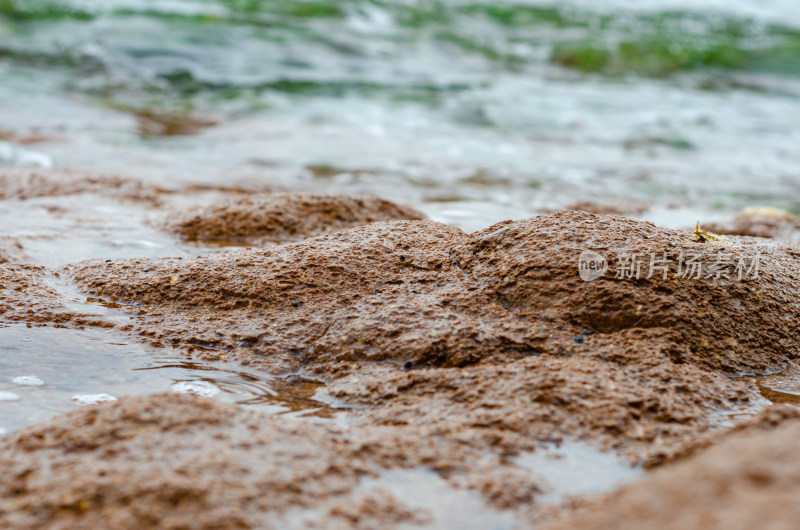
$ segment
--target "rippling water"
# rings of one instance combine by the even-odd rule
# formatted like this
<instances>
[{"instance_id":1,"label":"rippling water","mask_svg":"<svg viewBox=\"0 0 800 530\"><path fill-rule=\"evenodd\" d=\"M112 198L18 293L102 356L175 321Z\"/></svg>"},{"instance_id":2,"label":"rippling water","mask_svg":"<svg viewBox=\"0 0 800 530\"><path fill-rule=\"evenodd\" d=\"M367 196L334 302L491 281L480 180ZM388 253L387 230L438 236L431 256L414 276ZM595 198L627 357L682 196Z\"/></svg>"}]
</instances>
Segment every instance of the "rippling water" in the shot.
<instances>
[{"instance_id":1,"label":"rippling water","mask_svg":"<svg viewBox=\"0 0 800 530\"><path fill-rule=\"evenodd\" d=\"M300 190L369 191L413 203L435 218L473 229L508 217L519 217L589 198L602 202L645 201L662 208L678 205L698 209L710 218L757 202L799 210L797 189L800 171L800 6L787 0L690 2L681 0L590 2L477 1L117 0L100 3L87 1L5 0L0 3L0 126L11 140L0 152L5 164L50 164L117 171L163 183L240 179ZM670 223L692 225L695 214L673 216ZM44 138L29 145L12 140L35 134Z\"/></svg>"},{"instance_id":2,"label":"rippling water","mask_svg":"<svg viewBox=\"0 0 800 530\"><path fill-rule=\"evenodd\" d=\"M0 320L0 435L20 427L47 420L54 414L128 395L170 392L189 393L252 406L275 413L311 415L333 418L332 407L312 398L322 383L294 377L275 378L253 371L217 363L187 361L180 353L138 344L118 334L96 329L74 330L43 327L28 327L22 324L3 324Z\"/></svg>"}]
</instances>

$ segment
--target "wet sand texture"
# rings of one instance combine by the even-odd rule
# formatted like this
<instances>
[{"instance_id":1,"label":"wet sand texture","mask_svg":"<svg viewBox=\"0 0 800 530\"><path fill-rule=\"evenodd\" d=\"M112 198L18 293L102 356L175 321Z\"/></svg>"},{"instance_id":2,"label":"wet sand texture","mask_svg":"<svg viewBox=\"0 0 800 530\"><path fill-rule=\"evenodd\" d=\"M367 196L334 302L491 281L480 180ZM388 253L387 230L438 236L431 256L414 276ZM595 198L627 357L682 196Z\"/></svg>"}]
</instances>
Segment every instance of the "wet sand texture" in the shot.
<instances>
[{"instance_id":1,"label":"wet sand texture","mask_svg":"<svg viewBox=\"0 0 800 530\"><path fill-rule=\"evenodd\" d=\"M14 261L19 261L25 259L24 249L21 243L15 238L4 236L0 236L0 264L3 264Z\"/></svg>"},{"instance_id":2,"label":"wet sand texture","mask_svg":"<svg viewBox=\"0 0 800 530\"><path fill-rule=\"evenodd\" d=\"M139 259L82 263L70 274L91 293L132 304L125 309L139 317L127 328L156 343L188 347L204 358L238 360L276 374L303 370L330 383L327 392L340 402L370 406L352 414L367 423L408 425L408 437L422 432L510 454L567 435L592 438L624 450L649 466L668 460L688 443L721 423L720 411L744 410L759 403L756 387L728 374L773 371L796 357L798 273L789 249L777 247L762 260L758 279L686 279L657 275L648 280L614 279L614 271L590 283L577 275L577 256L587 248L611 255L620 252L657 253L676 260L680 253L725 254L734 260L762 250L757 240L741 240L737 246L693 242L689 234L617 217L566 211L522 221L508 221L472 234L429 221L398 221L373 224L270 249L248 250L184 259Z\"/></svg>"},{"instance_id":3,"label":"wet sand texture","mask_svg":"<svg viewBox=\"0 0 800 530\"><path fill-rule=\"evenodd\" d=\"M800 218L784 210L773 208L747 208L731 222L726 224L709 225L708 230L721 234L759 237L796 242L800 240Z\"/></svg>"},{"instance_id":4,"label":"wet sand texture","mask_svg":"<svg viewBox=\"0 0 800 530\"><path fill-rule=\"evenodd\" d=\"M282 528L275 518L288 509L323 505L328 500L347 493L357 484L359 476L378 471L379 467L363 463L352 444L325 428L280 418L197 397L166 394L126 399L61 415L47 423L20 431L0 441L0 466L4 478L0 485L0 525L4 528L205 528ZM384 508L391 509L391 500L384 499Z\"/></svg>"},{"instance_id":5,"label":"wet sand texture","mask_svg":"<svg viewBox=\"0 0 800 530\"><path fill-rule=\"evenodd\" d=\"M16 199L21 200L34 198L91 193L111 198L149 202L153 203L158 202L157 190L137 180L101 174L88 174L84 171L78 171L63 169L2 169L0 173L0 200Z\"/></svg>"},{"instance_id":6,"label":"wet sand texture","mask_svg":"<svg viewBox=\"0 0 800 530\"><path fill-rule=\"evenodd\" d=\"M60 296L54 289L46 284L47 269L42 266L27 264L0 263L0 319L15 320L38 323L59 323L71 320L75 316L66 309Z\"/></svg>"},{"instance_id":7,"label":"wet sand texture","mask_svg":"<svg viewBox=\"0 0 800 530\"><path fill-rule=\"evenodd\" d=\"M666 530L743 530L747 529L786 530L796 528L800 517L800 463L796 457L800 448L800 422L794 409L790 414L796 419L769 429L747 429L728 437L715 446L671 467L662 469L640 482L625 487L609 495L595 506L546 529L551 530L633 530L656 528Z\"/></svg>"},{"instance_id":8,"label":"wet sand texture","mask_svg":"<svg viewBox=\"0 0 800 530\"><path fill-rule=\"evenodd\" d=\"M401 206L371 195L357 196L329 194L274 193L270 194L256 194L227 199L209 206L179 212L170 216L165 228L188 241L236 241L257 244L267 242L280 243L304 239L378 221L425 219L422 214L410 208Z\"/></svg>"},{"instance_id":9,"label":"wet sand texture","mask_svg":"<svg viewBox=\"0 0 800 530\"><path fill-rule=\"evenodd\" d=\"M620 363L639 357L640 347L659 351L677 365L685 363L729 373L772 371L796 357L800 270L789 247L762 247L757 240L740 240L735 246L693 242L689 234L622 218L567 211L521 221L508 221L469 235L454 228L427 221L378 223L271 249L242 251L184 259L137 259L82 263L71 273L90 292L138 305L130 309L144 316L140 328L150 336L175 344L204 345L243 357L258 357L280 369L331 360L412 362L416 366L464 366L487 360L505 360L545 354L561 357L582 353ZM751 259L757 252L768 253L761 258L758 279L675 278L674 269L681 253L686 257L701 254L708 263L720 255L734 262ZM624 251L670 259L673 267L666 280L659 271L650 279L615 279L613 257ZM577 274L577 259L583 249L593 249L613 259L607 275L594 281L584 283ZM590 338L575 341L579 334Z\"/></svg>"},{"instance_id":10,"label":"wet sand texture","mask_svg":"<svg viewBox=\"0 0 800 530\"><path fill-rule=\"evenodd\" d=\"M730 245L693 242L690 235L619 217L566 211L521 221L508 221L472 234L430 221L396 221L376 223L277 247L187 258L92 261L69 267L62 273L97 295L122 302L135 318L122 328L154 342L185 347L206 358L237 360L277 374L297 371L329 382L320 397L351 407L347 429L266 416L208 401L164 395L127 399L59 417L4 439L0 451L8 495L0 495L0 515L13 526L128 527L140 519L161 527L266 526L271 517L295 506L314 506L321 518L334 517L346 528L391 524L417 516L384 494L353 501L343 512L339 495L349 495L359 478L386 468L421 466L460 480L498 508L535 506L542 484L512 462L515 456L544 442L583 440L617 449L648 467L668 462L717 436L726 411L745 412L763 404L752 381L728 377L731 373L771 371L796 358L798 274L791 249L752 238L734 239ZM577 257L586 248L612 256L621 251L667 255L724 253L734 260L764 251L758 279L680 278L616 279L613 271L589 283L578 278ZM4 319L61 319L56 294L48 290L41 267L1 264Z\"/></svg>"}]
</instances>

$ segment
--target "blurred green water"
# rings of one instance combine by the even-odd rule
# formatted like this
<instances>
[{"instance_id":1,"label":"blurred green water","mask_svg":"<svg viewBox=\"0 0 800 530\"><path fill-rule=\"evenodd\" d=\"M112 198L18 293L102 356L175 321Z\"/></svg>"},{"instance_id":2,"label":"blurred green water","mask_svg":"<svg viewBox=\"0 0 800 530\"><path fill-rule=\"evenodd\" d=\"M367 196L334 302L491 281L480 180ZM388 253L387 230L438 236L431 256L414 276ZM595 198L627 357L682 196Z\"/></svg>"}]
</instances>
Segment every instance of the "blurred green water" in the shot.
<instances>
[{"instance_id":1,"label":"blurred green water","mask_svg":"<svg viewBox=\"0 0 800 530\"><path fill-rule=\"evenodd\" d=\"M218 0L171 2L148 1L99 3L44 0L1 0L0 5L0 56L8 61L45 68L70 68L75 75L95 77L86 90L113 100L136 91L166 94L192 100L204 93L215 103L263 91L339 97L349 93L435 103L440 94L484 86L476 77L502 71L534 76L551 66L614 77L635 75L660 78L690 71L728 71L800 77L800 29L741 17L691 11L605 13L577 8L498 2L343 0L336 1ZM427 57L448 65L447 71L429 68ZM402 68L391 68L393 62L402 62ZM408 57L418 57L418 64L412 64ZM446 80L458 76L460 83Z\"/></svg>"},{"instance_id":2,"label":"blurred green water","mask_svg":"<svg viewBox=\"0 0 800 530\"><path fill-rule=\"evenodd\" d=\"M135 116L144 135L197 133L209 124L259 116L274 123L293 123L298 135L310 140L274 149L300 165L319 164L397 173L415 192L402 197L409 200L475 198L503 206L523 201L528 209L589 197L734 206L760 200L796 209L795 193L800 157L794 146L800 137L800 10L786 0L738 0L723 5L657 0L644 9L627 0L601 5L576 0L551 5L527 0L484 2L469 0L112 0L106 1L0 0L0 74L6 77L6 109L31 86L56 98L83 98L89 105ZM228 167L258 155L257 130L247 129L253 144L245 146L241 134L201 167ZM96 150L88 157L63 156L55 162L119 169ZM327 127L354 139L346 147L316 138ZM13 120L7 111L6 127L41 121L34 112ZM207 150L202 137L181 145L182 153ZM382 156L368 156L362 147L366 133ZM384 191L362 181L352 183L354 191ZM480 187L469 183L474 174L487 175ZM301 186L293 175L281 177L289 187ZM107 130L95 141L108 144ZM173 172L191 169L177 164Z\"/></svg>"}]
</instances>

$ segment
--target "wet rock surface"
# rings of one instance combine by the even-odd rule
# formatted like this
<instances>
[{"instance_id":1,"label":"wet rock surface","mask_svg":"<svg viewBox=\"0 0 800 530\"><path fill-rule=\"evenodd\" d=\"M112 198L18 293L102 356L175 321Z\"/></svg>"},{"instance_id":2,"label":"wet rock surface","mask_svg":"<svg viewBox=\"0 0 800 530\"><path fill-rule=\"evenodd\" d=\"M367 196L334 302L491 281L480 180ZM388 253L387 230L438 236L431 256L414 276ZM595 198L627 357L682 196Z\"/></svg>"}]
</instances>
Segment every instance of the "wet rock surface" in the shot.
<instances>
[{"instance_id":1,"label":"wet rock surface","mask_svg":"<svg viewBox=\"0 0 800 530\"><path fill-rule=\"evenodd\" d=\"M254 244L290 242L379 221L400 220L419 220L425 217L419 212L370 195L359 196L288 193L273 193L269 194L253 194L227 199L206 207L181 211L169 216L169 220L165 224L167 229L188 241L214 241L247 242Z\"/></svg>"},{"instance_id":2,"label":"wet rock surface","mask_svg":"<svg viewBox=\"0 0 800 530\"><path fill-rule=\"evenodd\" d=\"M157 190L137 180L124 178L114 175L88 174L84 171L75 171L64 169L1 169L0 174L0 200L7 200L11 199L22 200L34 198L87 193L96 194L111 198L151 202L158 202Z\"/></svg>"},{"instance_id":3,"label":"wet rock surface","mask_svg":"<svg viewBox=\"0 0 800 530\"><path fill-rule=\"evenodd\" d=\"M50 524L90 528L112 511L111 527L127 528L142 517L160 527L197 527L226 520L229 527L265 527L278 516L284 525L357 528L436 521L384 491L358 491L359 481L395 468L431 470L457 487L474 492L492 509L510 511L523 524L534 524L582 502L549 508L540 503L547 484L514 462L523 453L577 440L621 453L628 461L649 468L669 463L718 441L724 432L767 404L753 378L731 376L771 373L796 361L800 269L794 247L757 238L699 242L689 231L670 230L620 217L565 211L520 221L507 221L472 234L424 219L378 222L279 246L176 258L94 260L69 266L58 274L131 317L107 323L156 345L177 346L203 359L236 362L289 379L326 382L313 398L327 405L326 418L345 410L346 425L275 418L219 404L161 396L127 399L58 418L3 440L0 468L11 469L13 495L0 508L0 516L19 528ZM34 265L0 264L0 319L80 325L86 322L65 309L46 269ZM590 282L579 277L578 257L588 249L607 259L608 269ZM709 268L694 276L678 270L690 256L705 263L727 263L726 273ZM657 270L623 268L618 257L635 255L667 264ZM52 468L59 477L47 493L40 470ZM737 274L736 264L751 264L758 255L758 273ZM73 485L66 478L84 470L86 475ZM261 462L254 473L244 472L249 461ZM276 490L274 497L252 493Z\"/></svg>"},{"instance_id":4,"label":"wet rock surface","mask_svg":"<svg viewBox=\"0 0 800 530\"><path fill-rule=\"evenodd\" d=\"M604 204L591 201L579 201L568 206L566 209L574 210L603 215L640 215L649 210L649 205L641 203L626 203Z\"/></svg>"},{"instance_id":5,"label":"wet rock surface","mask_svg":"<svg viewBox=\"0 0 800 530\"><path fill-rule=\"evenodd\" d=\"M438 480L440 501L463 486L456 481L443 481L441 477L456 476L484 494L490 504L502 510L529 503L540 490L531 475L520 468L485 459L467 445L442 447L437 441L420 437L398 442L396 426L338 426L330 423L302 421L271 415L192 396L158 395L124 399L65 414L44 424L22 430L0 441L0 469L7 478L0 486L0 525L16 528L136 528L146 525L163 528L394 528L400 524L435 525L436 514L398 499L391 480L381 479L389 469L406 468L417 474L415 487L425 489ZM456 475L463 470L455 467L435 473L419 470L433 454L443 456L452 449L452 461L472 462L473 474ZM480 496L471 501L488 506Z\"/></svg>"},{"instance_id":6,"label":"wet rock surface","mask_svg":"<svg viewBox=\"0 0 800 530\"><path fill-rule=\"evenodd\" d=\"M0 264L4 264L13 261L20 261L25 258L24 249L21 243L15 238L0 236Z\"/></svg>"},{"instance_id":7,"label":"wet rock surface","mask_svg":"<svg viewBox=\"0 0 800 530\"><path fill-rule=\"evenodd\" d=\"M72 320L75 315L65 307L63 300L55 290L47 284L48 270L38 265L5 263L0 265L0 319L15 320L38 323L62 323Z\"/></svg>"},{"instance_id":8,"label":"wet rock surface","mask_svg":"<svg viewBox=\"0 0 800 530\"><path fill-rule=\"evenodd\" d=\"M270 416L190 396L158 395L145 398L131 398L63 415L45 425L24 430L0 442L0 467L5 478L0 486L0 526L10 528L131 528L151 525L166 528L280 528L271 520L290 507L310 507L353 489L361 475L377 472L377 466L364 463L356 454L356 446L336 437L330 429L291 421L281 421Z\"/></svg>"},{"instance_id":9,"label":"wet rock surface","mask_svg":"<svg viewBox=\"0 0 800 530\"><path fill-rule=\"evenodd\" d=\"M328 361L387 361L424 366L448 367L546 354L561 357L579 354L621 363L648 361L635 351L646 345L677 365L687 363L729 373L772 371L796 357L796 329L800 312L797 301L800 272L795 263L796 251L788 247L762 247L758 241L740 240L734 246L695 242L689 233L664 229L628 219L568 211L521 221L508 221L470 235L438 223L401 221L375 224L272 249L243 251L185 259L137 260L79 264L72 274L89 292L136 305L130 309L143 316L140 329L152 337L184 345L206 345L241 358L259 358L277 370ZM646 278L615 277L613 268L595 281L585 282L577 275L577 256L589 249L612 256L633 253L641 257L658 256L673 267ZM677 277L676 264L691 257L727 261L731 266L725 276ZM752 265L758 255L758 278L734 277L732 264ZM231 325L209 327L220 320Z\"/></svg>"},{"instance_id":10,"label":"wet rock surface","mask_svg":"<svg viewBox=\"0 0 800 530\"><path fill-rule=\"evenodd\" d=\"M660 470L637 484L625 487L571 518L545 528L549 530L564 529L634 529L649 528L672 529L787 529L795 527L800 515L800 505L796 502L800 491L800 468L796 456L800 443L800 423L796 409L770 411L748 428L727 437L717 445L669 468Z\"/></svg>"},{"instance_id":11,"label":"wet rock surface","mask_svg":"<svg viewBox=\"0 0 800 530\"><path fill-rule=\"evenodd\" d=\"M800 218L784 210L773 208L747 208L731 222L726 224L709 225L708 229L721 234L757 237L796 242L800 241Z\"/></svg>"},{"instance_id":12,"label":"wet rock surface","mask_svg":"<svg viewBox=\"0 0 800 530\"><path fill-rule=\"evenodd\" d=\"M749 239L726 245L694 242L690 233L669 230L626 219L567 211L522 221L506 222L472 234L429 221L399 221L374 224L271 249L249 250L186 259L138 260L80 264L72 273L77 282L96 295L131 304L126 310L139 316L129 329L162 343L193 348L201 356L245 362L277 374L302 370L330 382L328 393L342 403L369 405L370 409L352 413L366 423L424 425L428 433L457 439L465 433L479 445L511 453L563 435L593 437L651 466L668 459L690 439L716 426L720 410L744 410L760 401L753 387L728 375L776 370L796 357L797 271L790 249L774 249L760 261L759 278L676 278L674 269L647 279L616 278L613 270L589 283L578 277L577 259L582 251L655 253L677 261L682 254L726 255L733 263L765 250Z\"/></svg>"}]
</instances>

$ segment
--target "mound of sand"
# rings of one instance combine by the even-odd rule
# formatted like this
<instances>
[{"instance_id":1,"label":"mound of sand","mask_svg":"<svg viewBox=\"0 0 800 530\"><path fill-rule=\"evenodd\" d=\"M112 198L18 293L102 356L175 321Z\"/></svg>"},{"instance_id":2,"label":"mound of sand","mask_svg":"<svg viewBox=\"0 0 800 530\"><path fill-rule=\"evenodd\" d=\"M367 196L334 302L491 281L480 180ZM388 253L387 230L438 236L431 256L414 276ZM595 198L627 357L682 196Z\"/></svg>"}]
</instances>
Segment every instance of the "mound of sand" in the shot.
<instances>
[{"instance_id":1,"label":"mound of sand","mask_svg":"<svg viewBox=\"0 0 800 530\"><path fill-rule=\"evenodd\" d=\"M226 199L206 207L180 211L170 215L165 224L166 229L189 241L215 241L248 242L255 245L271 242L280 243L299 240L380 221L399 220L419 220L425 217L419 212L370 195L361 196L288 193L256 194Z\"/></svg>"},{"instance_id":2,"label":"mound of sand","mask_svg":"<svg viewBox=\"0 0 800 530\"><path fill-rule=\"evenodd\" d=\"M0 169L0 200L17 199L30 199L38 197L45 197L91 193L113 198L137 201L158 202L157 190L137 180L99 174L88 174L84 171L76 171L64 169L17 169Z\"/></svg>"}]
</instances>

